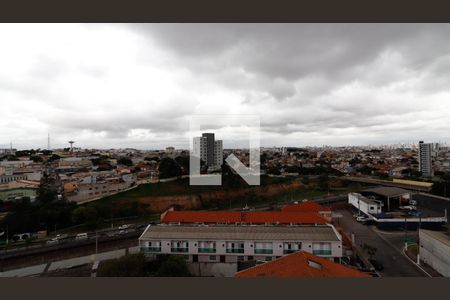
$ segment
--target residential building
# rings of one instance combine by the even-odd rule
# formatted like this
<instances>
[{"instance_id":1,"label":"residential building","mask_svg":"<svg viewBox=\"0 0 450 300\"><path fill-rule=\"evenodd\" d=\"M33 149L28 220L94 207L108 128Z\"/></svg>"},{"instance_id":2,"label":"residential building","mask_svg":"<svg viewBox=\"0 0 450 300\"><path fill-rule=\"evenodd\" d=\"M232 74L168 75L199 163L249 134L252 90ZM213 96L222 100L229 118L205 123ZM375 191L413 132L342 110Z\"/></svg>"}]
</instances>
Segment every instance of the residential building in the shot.
<instances>
[{"instance_id":1,"label":"residential building","mask_svg":"<svg viewBox=\"0 0 450 300\"><path fill-rule=\"evenodd\" d=\"M432 144L430 143L425 143L421 140L419 143L419 169L423 176L432 176L433 172L432 167Z\"/></svg>"},{"instance_id":2,"label":"residential building","mask_svg":"<svg viewBox=\"0 0 450 300\"><path fill-rule=\"evenodd\" d=\"M175 254L184 255L191 271L195 274L201 276L220 276L231 277L238 271L238 263L248 261L269 261L287 254L302 250L332 260L339 261L342 256L342 238L332 225L314 226L225 226L217 225L213 226L173 225L159 225L155 226L148 226L139 239L140 250L151 260L159 254Z\"/></svg>"},{"instance_id":3,"label":"residential building","mask_svg":"<svg viewBox=\"0 0 450 300\"><path fill-rule=\"evenodd\" d=\"M266 277L285 278L367 278L371 277L368 273L362 272L356 269L343 265L304 251L299 251L294 253L283 256L273 261L263 263L246 269L236 273L234 277L243 278Z\"/></svg>"},{"instance_id":4,"label":"residential building","mask_svg":"<svg viewBox=\"0 0 450 300\"><path fill-rule=\"evenodd\" d=\"M193 142L193 151L192 155L199 158L204 161L208 168L213 169L219 169L223 162L223 145L222 140L215 140L214 133L203 133L201 137L194 137Z\"/></svg>"}]
</instances>

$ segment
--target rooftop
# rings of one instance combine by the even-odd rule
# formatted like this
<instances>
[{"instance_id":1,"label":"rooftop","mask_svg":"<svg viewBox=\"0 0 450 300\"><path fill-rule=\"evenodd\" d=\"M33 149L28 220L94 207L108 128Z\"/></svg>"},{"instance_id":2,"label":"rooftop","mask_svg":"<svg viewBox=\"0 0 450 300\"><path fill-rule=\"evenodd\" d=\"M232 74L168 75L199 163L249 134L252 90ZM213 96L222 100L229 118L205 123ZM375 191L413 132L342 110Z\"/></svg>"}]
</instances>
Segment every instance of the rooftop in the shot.
<instances>
[{"instance_id":1,"label":"rooftop","mask_svg":"<svg viewBox=\"0 0 450 300\"><path fill-rule=\"evenodd\" d=\"M340 241L340 238L331 226L294 226L290 227L268 226L197 226L175 225L159 225L155 226L149 226L139 239L212 239L235 240L296 240L319 241Z\"/></svg>"},{"instance_id":2,"label":"rooftop","mask_svg":"<svg viewBox=\"0 0 450 300\"><path fill-rule=\"evenodd\" d=\"M368 189L362 191L364 192L368 192L372 193L386 197L395 197L400 196L406 193L409 193L409 191L401 188L393 187L374 187L376 188L372 188Z\"/></svg>"},{"instance_id":3,"label":"rooftop","mask_svg":"<svg viewBox=\"0 0 450 300\"><path fill-rule=\"evenodd\" d=\"M284 212L262 211L248 211L244 212L236 211L168 211L162 218L161 223L206 223L210 224L223 223L238 223L261 224L269 223L274 224L325 224L329 222L316 212Z\"/></svg>"},{"instance_id":4,"label":"rooftop","mask_svg":"<svg viewBox=\"0 0 450 300\"><path fill-rule=\"evenodd\" d=\"M326 277L335 278L339 277L348 278L362 278L371 277L370 275L351 268L314 255L306 252L301 251L288 255L287 255L273 261L264 263L244 270L236 273L235 277L245 278L256 277L301 278L315 278Z\"/></svg>"},{"instance_id":5,"label":"rooftop","mask_svg":"<svg viewBox=\"0 0 450 300\"><path fill-rule=\"evenodd\" d=\"M330 207L325 207L315 202L311 201L306 201L291 205L286 205L281 208L281 211L286 212L314 212L331 211Z\"/></svg>"}]
</instances>

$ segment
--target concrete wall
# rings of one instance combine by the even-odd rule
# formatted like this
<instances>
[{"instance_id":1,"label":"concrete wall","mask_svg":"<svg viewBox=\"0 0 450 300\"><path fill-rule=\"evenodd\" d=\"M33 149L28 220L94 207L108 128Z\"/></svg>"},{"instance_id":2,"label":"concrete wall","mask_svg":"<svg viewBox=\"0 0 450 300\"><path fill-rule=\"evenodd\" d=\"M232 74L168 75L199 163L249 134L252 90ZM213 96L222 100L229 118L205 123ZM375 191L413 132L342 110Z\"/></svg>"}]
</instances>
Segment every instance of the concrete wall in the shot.
<instances>
[{"instance_id":1,"label":"concrete wall","mask_svg":"<svg viewBox=\"0 0 450 300\"><path fill-rule=\"evenodd\" d=\"M427 234L422 230L421 230L419 234L420 244L420 257L422 261L429 265L438 272L445 277L450 277L450 246L438 240Z\"/></svg>"},{"instance_id":2,"label":"concrete wall","mask_svg":"<svg viewBox=\"0 0 450 300\"><path fill-rule=\"evenodd\" d=\"M237 270L237 263L221 263L201 262L196 263L188 263L188 268L191 273L197 276L201 276L228 277L233 277Z\"/></svg>"}]
</instances>

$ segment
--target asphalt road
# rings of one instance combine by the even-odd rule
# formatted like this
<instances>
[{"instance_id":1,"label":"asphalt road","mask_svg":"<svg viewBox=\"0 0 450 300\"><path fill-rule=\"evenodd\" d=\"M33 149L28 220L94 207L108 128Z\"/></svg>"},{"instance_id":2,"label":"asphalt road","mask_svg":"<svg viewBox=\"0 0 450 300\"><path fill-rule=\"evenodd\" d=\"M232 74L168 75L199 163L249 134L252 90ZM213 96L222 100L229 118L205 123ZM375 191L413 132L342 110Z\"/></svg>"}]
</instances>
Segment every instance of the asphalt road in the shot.
<instances>
[{"instance_id":1,"label":"asphalt road","mask_svg":"<svg viewBox=\"0 0 450 300\"><path fill-rule=\"evenodd\" d=\"M74 247L74 248L51 251L43 253L35 254L14 258L4 259L0 258L0 272L3 271L31 266L39 264L47 264L55 261L69 259L87 255L91 255L95 253L95 245L85 245L87 246ZM121 249L130 247L134 247L138 245L138 238L135 237L127 239L113 241L99 242L98 247L98 253Z\"/></svg>"},{"instance_id":2,"label":"asphalt road","mask_svg":"<svg viewBox=\"0 0 450 300\"><path fill-rule=\"evenodd\" d=\"M383 264L385 270L379 271L379 272L382 277L426 277L427 275L402 254L403 235L396 234L396 240L392 242L384 236L389 234L383 234L377 231L371 226L360 224L352 217L352 212L345 210L336 211L344 216L339 219L339 224L348 235L350 237L352 233L355 235L355 244L358 245L368 244L377 248L375 258ZM409 237L413 235L413 233L409 233Z\"/></svg>"},{"instance_id":3,"label":"asphalt road","mask_svg":"<svg viewBox=\"0 0 450 300\"><path fill-rule=\"evenodd\" d=\"M424 194L413 194L412 198L417 201L417 205L419 209L424 208L428 210L433 211L435 216L443 216L444 214L445 209L447 209L447 213L450 214L450 200L446 200ZM447 227L450 227L450 218L448 218L447 225Z\"/></svg>"}]
</instances>

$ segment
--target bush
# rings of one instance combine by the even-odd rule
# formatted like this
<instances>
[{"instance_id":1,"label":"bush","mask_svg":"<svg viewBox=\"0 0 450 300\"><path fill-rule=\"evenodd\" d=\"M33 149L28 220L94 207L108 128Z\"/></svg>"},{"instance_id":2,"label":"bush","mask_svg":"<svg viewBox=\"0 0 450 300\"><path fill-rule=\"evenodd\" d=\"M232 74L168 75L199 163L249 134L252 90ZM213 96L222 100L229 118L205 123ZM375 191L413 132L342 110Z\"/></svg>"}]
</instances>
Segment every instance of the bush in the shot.
<instances>
[{"instance_id":1,"label":"bush","mask_svg":"<svg viewBox=\"0 0 450 300\"><path fill-rule=\"evenodd\" d=\"M192 276L189 271L185 260L182 256L170 255L162 261L160 266L157 271L155 275L159 277L188 277Z\"/></svg>"},{"instance_id":2,"label":"bush","mask_svg":"<svg viewBox=\"0 0 450 300\"><path fill-rule=\"evenodd\" d=\"M139 253L140 254L133 254L124 256L118 259L103 262L100 266L96 276L103 277L144 277L148 275L146 268L146 262L145 258L143 254Z\"/></svg>"}]
</instances>

